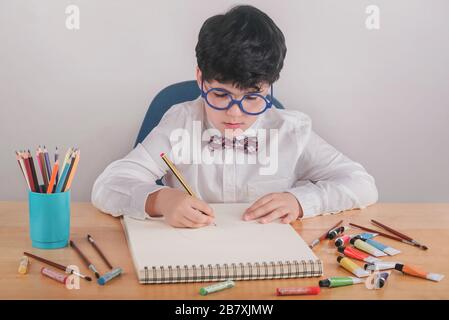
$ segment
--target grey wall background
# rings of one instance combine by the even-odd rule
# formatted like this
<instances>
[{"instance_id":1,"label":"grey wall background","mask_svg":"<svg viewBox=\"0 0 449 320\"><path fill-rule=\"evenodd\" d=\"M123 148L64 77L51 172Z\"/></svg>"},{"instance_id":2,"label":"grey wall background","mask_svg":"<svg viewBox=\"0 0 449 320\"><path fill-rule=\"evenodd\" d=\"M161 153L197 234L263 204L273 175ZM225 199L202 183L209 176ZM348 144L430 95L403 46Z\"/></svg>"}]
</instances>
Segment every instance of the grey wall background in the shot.
<instances>
[{"instance_id":1,"label":"grey wall background","mask_svg":"<svg viewBox=\"0 0 449 320\"><path fill-rule=\"evenodd\" d=\"M78 0L38 1L0 0L0 200L26 200L26 189L15 159L14 150L24 148L34 149L39 145L66 150L70 145L81 148L81 159L77 176L73 183L72 198L89 202L92 183L108 163L125 155L131 150L148 105L158 91L169 84L194 77L196 37L203 22L209 16L224 12L238 1L146 1ZM380 201L389 202L449 202L449 2L444 0L311 1L243 1L255 5L270 15L286 35L288 52L281 78L275 85L275 95L289 108L301 110L312 117L316 132L354 160L361 162L376 179L380 194ZM72 31L65 28L65 7L74 3L80 7L80 30ZM365 7L371 4L380 6L380 30L366 30L365 25Z\"/></svg>"}]
</instances>

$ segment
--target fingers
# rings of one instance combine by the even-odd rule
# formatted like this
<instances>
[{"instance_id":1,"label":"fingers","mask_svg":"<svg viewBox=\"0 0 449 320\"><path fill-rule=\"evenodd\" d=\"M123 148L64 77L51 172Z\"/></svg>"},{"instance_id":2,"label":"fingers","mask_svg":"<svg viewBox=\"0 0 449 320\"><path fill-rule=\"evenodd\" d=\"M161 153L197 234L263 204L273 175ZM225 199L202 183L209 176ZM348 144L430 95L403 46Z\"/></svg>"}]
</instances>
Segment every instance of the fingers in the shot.
<instances>
[{"instance_id":1,"label":"fingers","mask_svg":"<svg viewBox=\"0 0 449 320\"><path fill-rule=\"evenodd\" d=\"M213 209L205 202L201 200L194 197L191 198L193 208L202 212L206 215L212 217L212 218L216 217L214 215Z\"/></svg>"},{"instance_id":2,"label":"fingers","mask_svg":"<svg viewBox=\"0 0 449 320\"><path fill-rule=\"evenodd\" d=\"M274 210L270 213L262 217L259 221L261 223L268 223L273 221L288 214L288 208L284 207L281 207Z\"/></svg>"},{"instance_id":3,"label":"fingers","mask_svg":"<svg viewBox=\"0 0 449 320\"><path fill-rule=\"evenodd\" d=\"M264 205L270 201L273 200L274 196L274 194L270 193L272 194L268 194L260 198L255 202L248 208L246 209L245 213L250 213L250 212L255 210Z\"/></svg>"},{"instance_id":4,"label":"fingers","mask_svg":"<svg viewBox=\"0 0 449 320\"><path fill-rule=\"evenodd\" d=\"M191 220L188 217L184 216L180 218L176 224L175 227L186 228L199 228L207 226L208 224L197 223Z\"/></svg>"},{"instance_id":5,"label":"fingers","mask_svg":"<svg viewBox=\"0 0 449 320\"><path fill-rule=\"evenodd\" d=\"M190 208L185 211L184 216L191 221L196 224L197 224L207 225L213 222L213 218L193 208Z\"/></svg>"},{"instance_id":6,"label":"fingers","mask_svg":"<svg viewBox=\"0 0 449 320\"><path fill-rule=\"evenodd\" d=\"M270 201L254 210L249 212L244 215L244 220L251 220L259 218L266 215L279 207L279 203L276 201Z\"/></svg>"},{"instance_id":7,"label":"fingers","mask_svg":"<svg viewBox=\"0 0 449 320\"><path fill-rule=\"evenodd\" d=\"M286 224L289 223L290 223L296 220L297 219L296 215L292 212L289 212L287 215L282 218L281 222Z\"/></svg>"}]
</instances>

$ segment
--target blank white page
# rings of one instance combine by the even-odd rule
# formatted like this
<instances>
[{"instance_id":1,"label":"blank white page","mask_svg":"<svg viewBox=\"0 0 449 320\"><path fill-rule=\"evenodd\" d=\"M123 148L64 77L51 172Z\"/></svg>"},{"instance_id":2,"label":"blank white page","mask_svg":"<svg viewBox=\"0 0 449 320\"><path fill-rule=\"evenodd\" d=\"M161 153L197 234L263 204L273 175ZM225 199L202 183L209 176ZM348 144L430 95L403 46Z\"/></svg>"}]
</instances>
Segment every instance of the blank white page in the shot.
<instances>
[{"instance_id":1,"label":"blank white page","mask_svg":"<svg viewBox=\"0 0 449 320\"><path fill-rule=\"evenodd\" d=\"M243 211L250 205L246 203L233 203L231 204L210 204L214 210L216 226L209 226L197 229L172 228L164 220L151 220L139 221L125 216L123 221L136 269L142 270L145 266L149 267L172 266L244 263L278 262L311 260L315 261L319 260L300 236L289 224L283 224L278 221L266 224L262 224L255 221L242 221Z\"/></svg>"}]
</instances>

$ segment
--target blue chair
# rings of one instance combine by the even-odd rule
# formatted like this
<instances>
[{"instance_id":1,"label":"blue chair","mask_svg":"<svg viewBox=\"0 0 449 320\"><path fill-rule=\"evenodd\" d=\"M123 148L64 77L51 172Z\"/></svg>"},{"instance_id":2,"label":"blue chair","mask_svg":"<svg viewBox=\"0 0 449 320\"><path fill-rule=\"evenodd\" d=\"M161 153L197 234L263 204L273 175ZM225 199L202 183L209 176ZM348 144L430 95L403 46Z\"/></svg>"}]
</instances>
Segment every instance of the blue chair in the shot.
<instances>
[{"instance_id":1,"label":"blue chair","mask_svg":"<svg viewBox=\"0 0 449 320\"><path fill-rule=\"evenodd\" d=\"M171 106L184 102L193 100L199 97L201 93L196 81L191 80L174 84L167 87L158 93L151 103L148 109L142 124L134 146L142 142L152 129L158 125L162 117ZM274 98L273 101L274 106L279 109L285 109L278 100Z\"/></svg>"}]
</instances>

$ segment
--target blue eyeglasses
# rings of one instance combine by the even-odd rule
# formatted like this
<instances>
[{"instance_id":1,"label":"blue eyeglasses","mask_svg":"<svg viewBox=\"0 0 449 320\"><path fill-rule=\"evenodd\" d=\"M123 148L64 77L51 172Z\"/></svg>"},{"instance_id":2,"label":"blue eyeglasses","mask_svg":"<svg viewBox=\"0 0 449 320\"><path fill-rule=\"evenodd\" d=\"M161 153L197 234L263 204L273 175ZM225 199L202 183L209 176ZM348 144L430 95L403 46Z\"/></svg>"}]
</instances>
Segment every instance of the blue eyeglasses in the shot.
<instances>
[{"instance_id":1,"label":"blue eyeglasses","mask_svg":"<svg viewBox=\"0 0 449 320\"><path fill-rule=\"evenodd\" d=\"M258 115L264 112L268 109L272 107L273 85L271 85L271 93L269 96L265 97L260 94L256 93L250 93L245 95L239 100L234 99L230 93L224 89L220 88L212 88L205 92L204 89L204 81L202 81L201 90L201 95L205 100L210 107L217 110L226 110L231 108L235 104L237 104L240 110L244 113L250 115ZM266 97L270 97L269 99Z\"/></svg>"}]
</instances>

